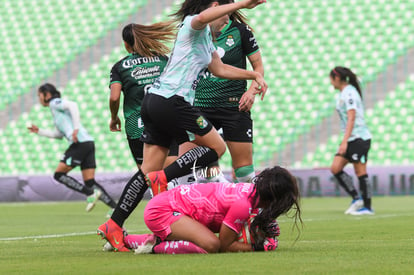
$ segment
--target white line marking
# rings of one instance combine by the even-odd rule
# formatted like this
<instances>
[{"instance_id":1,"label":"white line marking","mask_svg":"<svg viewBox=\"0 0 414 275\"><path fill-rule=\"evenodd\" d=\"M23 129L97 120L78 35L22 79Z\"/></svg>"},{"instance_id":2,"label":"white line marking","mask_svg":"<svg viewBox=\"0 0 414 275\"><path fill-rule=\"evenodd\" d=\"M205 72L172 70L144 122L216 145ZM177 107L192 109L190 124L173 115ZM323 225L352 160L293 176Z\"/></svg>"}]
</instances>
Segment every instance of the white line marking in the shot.
<instances>
[{"instance_id":1,"label":"white line marking","mask_svg":"<svg viewBox=\"0 0 414 275\"><path fill-rule=\"evenodd\" d=\"M88 232L69 233L61 234L46 235L28 236L12 237L4 238L0 238L0 241L16 241L29 239L33 239L35 240L40 239L59 238L77 236L93 235L97 235L97 231L90 231ZM129 233L133 233L145 231L146 228L140 228L140 230L128 231Z\"/></svg>"},{"instance_id":2,"label":"white line marking","mask_svg":"<svg viewBox=\"0 0 414 275\"><path fill-rule=\"evenodd\" d=\"M302 219L304 223L309 222L331 221L336 220L342 220L346 219L350 220L371 219L379 219L388 218L401 217L405 217L414 216L414 213L406 213L402 214L380 214L361 216L354 216L350 215L338 214L338 217L322 218L306 218ZM292 222L292 219L286 219L286 217L281 218L283 219L278 219L278 223Z\"/></svg>"},{"instance_id":3,"label":"white line marking","mask_svg":"<svg viewBox=\"0 0 414 275\"><path fill-rule=\"evenodd\" d=\"M337 220L342 220L349 217L350 220L355 219L353 220L368 219L378 219L389 218L410 216L414 216L414 213L405 213L403 214L387 214L367 216L356 216L356 217L348 215L340 215L336 218L308 218L303 219L303 223L310 222L317 222ZM77 236L93 235L98 233L95 231L90 231L88 232L69 233L61 234L46 235L30 236L24 236L16 237L0 238L0 241L16 241L30 239L38 239L59 238ZM280 223L289 223L293 220L284 218L277 221ZM132 233L137 232L142 232L148 229L143 227L136 230L128 232ZM314 242L312 241L303 241L306 242ZM316 242L322 242L320 241L313 241ZM413 239L408 239L411 240ZM336 241L331 241L334 242Z\"/></svg>"}]
</instances>

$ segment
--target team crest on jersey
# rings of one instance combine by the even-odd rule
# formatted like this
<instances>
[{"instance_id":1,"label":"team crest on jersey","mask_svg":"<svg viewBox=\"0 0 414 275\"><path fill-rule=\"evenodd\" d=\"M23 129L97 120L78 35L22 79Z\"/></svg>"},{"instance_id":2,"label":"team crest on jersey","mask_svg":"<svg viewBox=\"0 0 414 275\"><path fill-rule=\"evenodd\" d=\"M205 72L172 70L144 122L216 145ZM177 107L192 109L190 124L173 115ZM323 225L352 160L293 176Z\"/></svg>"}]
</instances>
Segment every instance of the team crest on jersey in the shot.
<instances>
[{"instance_id":1,"label":"team crest on jersey","mask_svg":"<svg viewBox=\"0 0 414 275\"><path fill-rule=\"evenodd\" d=\"M208 123L204 118L205 117L202 116L198 117L196 121L198 125L201 129L203 129L207 127Z\"/></svg>"},{"instance_id":2,"label":"team crest on jersey","mask_svg":"<svg viewBox=\"0 0 414 275\"><path fill-rule=\"evenodd\" d=\"M232 35L228 35L227 38L226 42L225 44L230 47L231 47L235 44L234 39Z\"/></svg>"}]
</instances>

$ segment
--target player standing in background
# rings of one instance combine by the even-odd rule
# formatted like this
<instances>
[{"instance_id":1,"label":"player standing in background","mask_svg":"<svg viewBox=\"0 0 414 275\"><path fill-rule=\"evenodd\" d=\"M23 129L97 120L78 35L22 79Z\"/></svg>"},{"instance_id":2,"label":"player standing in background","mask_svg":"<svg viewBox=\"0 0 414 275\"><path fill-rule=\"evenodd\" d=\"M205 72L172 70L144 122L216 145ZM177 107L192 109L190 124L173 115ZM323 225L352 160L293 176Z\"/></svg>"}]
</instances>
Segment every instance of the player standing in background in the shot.
<instances>
[{"instance_id":1,"label":"player standing in background","mask_svg":"<svg viewBox=\"0 0 414 275\"><path fill-rule=\"evenodd\" d=\"M136 248L136 253L148 253L152 252L162 254L203 253L253 251L271 251L276 249L279 232L279 228L275 219L291 210L296 226L298 221L301 222L300 195L296 179L284 168L277 166L272 168L266 169L253 179L253 183L241 183L236 185L231 183L215 183L183 185L163 193L152 199L147 205L144 212L145 223L157 238L147 234L141 235L127 235L124 240L128 247ZM254 242L250 244L238 242L238 235L248 219L252 216L252 213L256 213L250 229ZM136 243L145 243L137 247Z\"/></svg>"},{"instance_id":2,"label":"player standing in background","mask_svg":"<svg viewBox=\"0 0 414 275\"><path fill-rule=\"evenodd\" d=\"M76 103L72 101L61 99L61 94L52 84L46 83L39 87L38 94L40 104L45 107L49 107L54 118L55 130L48 130L40 129L35 125L28 126L29 131L33 133L51 138L66 138L70 144L59 163L54 174L54 179L71 189L86 195L87 199L86 211L91 211L99 199L112 208L116 208L116 203L105 190L104 188L95 181L95 170L96 166L95 157L95 147L93 139L81 125L79 111ZM75 179L66 174L79 165L82 172L82 176L85 184L82 184Z\"/></svg>"},{"instance_id":3,"label":"player standing in background","mask_svg":"<svg viewBox=\"0 0 414 275\"><path fill-rule=\"evenodd\" d=\"M110 96L109 105L111 113L111 119L109 125L110 130L114 132L121 131L121 122L118 116L120 102L121 92L124 94L123 109L125 120L125 129L130 150L139 169L143 160L143 143L140 138L144 129L144 125L141 116L141 106L144 96L152 85L155 79L159 77L167 64L168 59L167 54L170 50L165 44L171 41L176 37L174 33L175 27L169 22L164 23L158 23L148 26L137 24L129 24L124 27L122 33L125 48L129 55L120 60L112 67L110 79ZM167 158L166 164L172 163L178 154L178 146L175 142L170 148L169 156L173 156L169 159Z\"/></svg>"},{"instance_id":4,"label":"player standing in background","mask_svg":"<svg viewBox=\"0 0 414 275\"><path fill-rule=\"evenodd\" d=\"M250 88L246 90L247 86L247 80L231 80L219 78L207 71L198 84L195 97L194 106L199 107L205 118L211 122L216 129L222 128L223 132L223 136L232 157L232 164L236 178L238 182L250 182L255 175L253 163L253 124L250 111L255 99L256 90L258 85L256 81L252 81ZM246 22L246 18L239 12L237 11L231 15L227 24L216 33L215 45L223 63L231 65L242 69L246 69L246 56L254 70L264 76L264 69L260 52L259 47L251 29ZM191 143L186 143L180 146L180 151L187 151L195 146ZM219 166L217 162L211 166Z\"/></svg>"},{"instance_id":5,"label":"player standing in background","mask_svg":"<svg viewBox=\"0 0 414 275\"><path fill-rule=\"evenodd\" d=\"M211 1L185 0L178 12L174 14L181 22L172 54L165 70L150 89L144 98L141 112L145 127L141 139L144 143L144 160L142 166L126 185L116 208L110 220L98 227L98 234L106 238L117 251L127 251L123 243L122 225L136 207L150 184L154 195L166 190L168 181L190 173L195 165L204 167L217 160L225 151L225 144L222 138L208 121L204 118L199 110L192 106L198 81L207 68L216 76L229 79L252 79L259 83L256 93L266 93L267 85L260 73L244 70L223 64L213 44L209 23L214 21L241 8L253 8L263 2L262 0L246 0L235 3L227 4L232 0ZM175 139L179 144L188 141L192 141L200 146L189 151L174 162L163 171L156 171L162 169L170 146ZM147 183L144 177L147 173Z\"/></svg>"},{"instance_id":6,"label":"player standing in background","mask_svg":"<svg viewBox=\"0 0 414 275\"><path fill-rule=\"evenodd\" d=\"M344 132L343 139L334 158L331 168L331 171L339 183L352 198L353 200L350 206L345 212L345 214L360 215L372 215L374 213L371 207L372 187L367 174L367 170L368 152L370 148L371 140L371 134L364 120L364 106L363 108L361 89L357 77L350 69L338 66L331 70L330 75L330 79L332 86L340 91L337 101L336 108L339 114L341 122L341 127ZM350 161L353 164L355 173L359 180L360 195L353 184L352 179L343 169Z\"/></svg>"}]
</instances>

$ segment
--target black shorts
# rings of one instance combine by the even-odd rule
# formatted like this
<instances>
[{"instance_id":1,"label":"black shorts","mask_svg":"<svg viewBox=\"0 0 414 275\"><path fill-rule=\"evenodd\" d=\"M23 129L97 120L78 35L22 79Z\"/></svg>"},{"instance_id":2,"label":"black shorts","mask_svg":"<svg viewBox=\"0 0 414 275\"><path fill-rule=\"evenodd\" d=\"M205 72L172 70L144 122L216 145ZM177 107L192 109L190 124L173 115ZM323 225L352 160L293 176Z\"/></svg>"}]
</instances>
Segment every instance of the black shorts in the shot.
<instances>
[{"instance_id":1,"label":"black shorts","mask_svg":"<svg viewBox=\"0 0 414 275\"><path fill-rule=\"evenodd\" d=\"M216 129L222 128L223 132L223 137L225 141L243 142L252 143L253 141L253 123L250 112L241 112L236 108L223 108L219 107L217 108L202 108L200 109L206 118L206 119L210 121Z\"/></svg>"},{"instance_id":2,"label":"black shorts","mask_svg":"<svg viewBox=\"0 0 414 275\"><path fill-rule=\"evenodd\" d=\"M143 149L144 143L139 139L128 139L128 144L134 160L136 164L141 165L143 161ZM175 142L172 142L168 156L178 156L178 148L179 148L178 144L174 141Z\"/></svg>"},{"instance_id":3,"label":"black shorts","mask_svg":"<svg viewBox=\"0 0 414 275\"><path fill-rule=\"evenodd\" d=\"M81 170L92 169L96 168L95 151L95 146L93 141L86 141L88 142L76 143L72 143L69 147L65 152L60 161L60 162L64 163L69 166L74 167L80 166Z\"/></svg>"},{"instance_id":4,"label":"black shorts","mask_svg":"<svg viewBox=\"0 0 414 275\"><path fill-rule=\"evenodd\" d=\"M174 140L179 144L194 140L194 135L203 136L209 132L210 132L213 127L209 121L205 119L200 110L186 102L182 96L173 96L168 99L155 94L147 94L142 102L141 115L144 125L144 131L140 139L145 143L157 145L169 148Z\"/></svg>"},{"instance_id":5,"label":"black shorts","mask_svg":"<svg viewBox=\"0 0 414 275\"><path fill-rule=\"evenodd\" d=\"M347 149L345 155L340 155L352 163L359 163L357 162L366 163L368 160L368 152L370 148L371 142L371 140L364 140L359 138L349 142L348 143ZM335 154L338 155L340 154Z\"/></svg>"}]
</instances>

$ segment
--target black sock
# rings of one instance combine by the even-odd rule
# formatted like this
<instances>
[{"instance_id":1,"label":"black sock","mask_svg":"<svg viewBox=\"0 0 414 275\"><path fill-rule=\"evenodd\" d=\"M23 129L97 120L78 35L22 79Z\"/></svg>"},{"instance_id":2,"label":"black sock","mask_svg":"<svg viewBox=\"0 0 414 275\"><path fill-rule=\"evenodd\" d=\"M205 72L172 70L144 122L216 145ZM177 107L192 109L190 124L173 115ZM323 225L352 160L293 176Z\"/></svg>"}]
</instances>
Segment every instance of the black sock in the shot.
<instances>
[{"instance_id":1,"label":"black sock","mask_svg":"<svg viewBox=\"0 0 414 275\"><path fill-rule=\"evenodd\" d=\"M116 206L116 203L101 185L96 182L95 179L91 179L86 181L85 180L85 185L93 189L99 189L102 193L101 197L100 195L100 200L110 207L113 208L117 207Z\"/></svg>"},{"instance_id":2,"label":"black sock","mask_svg":"<svg viewBox=\"0 0 414 275\"><path fill-rule=\"evenodd\" d=\"M148 187L145 180L144 175L141 170L139 170L127 183L111 217L111 219L121 227L125 221L137 206L142 199Z\"/></svg>"},{"instance_id":3,"label":"black sock","mask_svg":"<svg viewBox=\"0 0 414 275\"><path fill-rule=\"evenodd\" d=\"M211 163L218 160L218 156L216 152L209 148L204 146L200 146L192 149L187 152L180 157L173 163L164 169L165 174L168 182L176 178L192 173L195 168L205 167Z\"/></svg>"},{"instance_id":4,"label":"black sock","mask_svg":"<svg viewBox=\"0 0 414 275\"><path fill-rule=\"evenodd\" d=\"M69 176L65 173L59 172L55 172L54 177L54 179L63 184L69 188L76 191L86 195L88 196L93 194L94 193L93 189L86 186L75 179Z\"/></svg>"},{"instance_id":5,"label":"black sock","mask_svg":"<svg viewBox=\"0 0 414 275\"><path fill-rule=\"evenodd\" d=\"M364 202L364 207L370 209L371 211L371 204L372 190L372 186L369 180L368 175L363 175L358 178L359 180L359 184L362 197L362 198Z\"/></svg>"},{"instance_id":6,"label":"black sock","mask_svg":"<svg viewBox=\"0 0 414 275\"><path fill-rule=\"evenodd\" d=\"M342 171L334 175L338 182L344 189L354 200L359 199L359 197L358 193L353 184L351 176L349 176L346 172Z\"/></svg>"}]
</instances>

